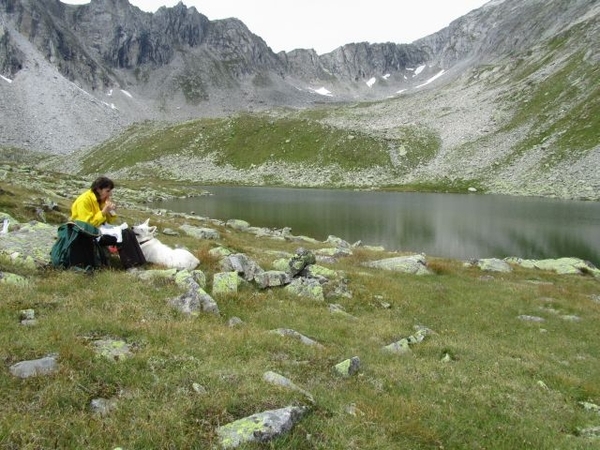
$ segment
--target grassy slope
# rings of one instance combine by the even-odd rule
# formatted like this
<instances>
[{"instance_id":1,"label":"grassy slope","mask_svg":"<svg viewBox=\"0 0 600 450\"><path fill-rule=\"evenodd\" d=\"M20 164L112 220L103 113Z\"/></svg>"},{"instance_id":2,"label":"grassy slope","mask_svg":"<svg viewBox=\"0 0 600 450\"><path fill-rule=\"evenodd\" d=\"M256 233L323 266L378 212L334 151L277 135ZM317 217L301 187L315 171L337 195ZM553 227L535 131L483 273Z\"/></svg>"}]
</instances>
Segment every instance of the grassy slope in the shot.
<instances>
[{"instance_id":1,"label":"grassy slope","mask_svg":"<svg viewBox=\"0 0 600 450\"><path fill-rule=\"evenodd\" d=\"M166 301L181 292L169 282L143 282L124 272L107 270L90 277L70 272L26 270L1 260L0 269L30 277L32 286L18 289L0 284L0 352L5 368L0 380L0 448L212 448L216 426L264 410L304 402L303 396L264 384L262 374L269 369L279 372L314 394L316 401L311 413L292 432L265 448L295 449L484 448L589 449L598 443L577 435L579 429L600 424L599 414L583 410L578 401L600 402L599 348L596 341L600 304L591 297L600 295L598 280L581 276L559 276L545 272L518 269L511 273L486 275L457 261L427 258L436 275L425 277L386 273L358 267L359 262L384 256L363 250L330 266L345 272L354 297L327 300L342 305L356 320L330 314L325 303L291 297L279 288L261 291L246 286L238 294L217 298L222 317L203 315L190 319L171 310ZM272 241L220 228L222 241L200 241L187 237L160 237L165 243L186 245L198 255L210 285L218 265L206 252L219 244L250 255L266 269L272 258L265 254L265 249L295 251L297 243ZM8 365L54 352L60 355L60 371L53 376L22 380L8 376ZM43 195L15 177L0 195L4 210L23 220L31 218L22 201ZM89 340L101 337L122 338L136 347L134 358L117 364L94 356ZM437 333L413 347L413 355L401 357L381 353L381 347L413 333L415 325L425 325ZM358 376L344 380L332 374L331 366L351 356L359 356L363 366ZM272 335L267 330L290 327L324 344L324 350L307 347L294 340ZM95 416L89 409L91 399L116 398L118 407L106 417ZM18 311L34 307L39 323L31 328L19 325ZM160 227L176 228L182 219L163 215L153 220ZM145 213L132 209L122 212L127 221L145 220ZM520 314L543 316L545 323L519 321ZM226 320L237 315L246 325L230 329ZM197 394L192 384L202 384L208 394ZM565 320L564 315L577 315L581 321ZM346 411L348 405L356 406L355 416ZM56 198L63 209L67 199ZM447 353L453 361L440 362Z\"/></svg>"}]
</instances>

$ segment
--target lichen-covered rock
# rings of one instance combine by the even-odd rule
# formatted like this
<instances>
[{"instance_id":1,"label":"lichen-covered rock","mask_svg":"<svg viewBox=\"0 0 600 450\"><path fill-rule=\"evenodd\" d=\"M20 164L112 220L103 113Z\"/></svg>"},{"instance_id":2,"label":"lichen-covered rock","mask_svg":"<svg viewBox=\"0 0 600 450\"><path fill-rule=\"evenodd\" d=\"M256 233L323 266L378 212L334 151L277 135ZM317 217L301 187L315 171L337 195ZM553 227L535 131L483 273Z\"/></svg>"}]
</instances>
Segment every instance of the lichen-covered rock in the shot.
<instances>
[{"instance_id":1,"label":"lichen-covered rock","mask_svg":"<svg viewBox=\"0 0 600 450\"><path fill-rule=\"evenodd\" d=\"M262 443L267 442L281 435L290 431L296 423L298 423L308 410L306 407L288 406L289 407L274 410L270 410L255 414L220 427L216 431L220 440L220 444L223 449L227 449L236 448L245 443L256 442Z\"/></svg>"},{"instance_id":2,"label":"lichen-covered rock","mask_svg":"<svg viewBox=\"0 0 600 450\"><path fill-rule=\"evenodd\" d=\"M210 256L216 258L220 259L227 256L231 255L233 252L229 249L225 247L220 246L212 249L208 252Z\"/></svg>"},{"instance_id":3,"label":"lichen-covered rock","mask_svg":"<svg viewBox=\"0 0 600 450\"><path fill-rule=\"evenodd\" d=\"M160 269L142 270L132 272L135 276L142 280L147 281L158 279L163 279L174 280L177 273L177 269L166 269L164 270Z\"/></svg>"},{"instance_id":4,"label":"lichen-covered rock","mask_svg":"<svg viewBox=\"0 0 600 450\"><path fill-rule=\"evenodd\" d=\"M585 438L595 439L599 439L600 437L600 426L594 426L596 427L591 427L579 429L578 432L579 436Z\"/></svg>"},{"instance_id":5,"label":"lichen-covered rock","mask_svg":"<svg viewBox=\"0 0 600 450\"><path fill-rule=\"evenodd\" d=\"M201 311L212 313L218 315L220 314L218 306L214 299L198 285L189 289L188 292L179 296L169 300L169 304L182 313L193 316L197 316Z\"/></svg>"},{"instance_id":6,"label":"lichen-covered rock","mask_svg":"<svg viewBox=\"0 0 600 450\"><path fill-rule=\"evenodd\" d=\"M303 248L296 249L296 253L289 261L289 270L293 277L295 276L304 270L305 267L316 262L316 258L314 254L310 251Z\"/></svg>"},{"instance_id":7,"label":"lichen-covered rock","mask_svg":"<svg viewBox=\"0 0 600 450\"><path fill-rule=\"evenodd\" d=\"M528 268L533 268L543 270L553 271L559 274L590 274L597 278L600 278L600 269L596 268L593 264L578 258L563 258L538 260L524 259L513 257L504 259L509 263L516 264Z\"/></svg>"},{"instance_id":8,"label":"lichen-covered rock","mask_svg":"<svg viewBox=\"0 0 600 450\"><path fill-rule=\"evenodd\" d=\"M231 228L238 230L245 230L250 227L250 223L244 220L238 219L229 219L231 220L227 220L226 225Z\"/></svg>"},{"instance_id":9,"label":"lichen-covered rock","mask_svg":"<svg viewBox=\"0 0 600 450\"><path fill-rule=\"evenodd\" d=\"M417 275L428 275L433 273L427 266L425 255L421 254L414 254L416 255L403 256L390 258L362 263L364 266L374 268Z\"/></svg>"},{"instance_id":10,"label":"lichen-covered rock","mask_svg":"<svg viewBox=\"0 0 600 450\"><path fill-rule=\"evenodd\" d=\"M413 351L411 351L408 339L404 338L395 342L383 347L383 350L390 353L399 354L409 354Z\"/></svg>"},{"instance_id":11,"label":"lichen-covered rock","mask_svg":"<svg viewBox=\"0 0 600 450\"><path fill-rule=\"evenodd\" d=\"M227 256L221 262L221 267L222 271L227 272L235 271L247 281L253 281L257 275L265 271L257 263L246 255L240 253Z\"/></svg>"},{"instance_id":12,"label":"lichen-covered rock","mask_svg":"<svg viewBox=\"0 0 600 450\"><path fill-rule=\"evenodd\" d=\"M190 236L200 239L212 240L216 240L220 239L220 233L216 230L209 228L197 227L185 224L180 226L180 229Z\"/></svg>"},{"instance_id":13,"label":"lichen-covered rock","mask_svg":"<svg viewBox=\"0 0 600 450\"><path fill-rule=\"evenodd\" d=\"M282 286L290 283L292 279L290 274L283 271L279 271L273 270L271 271L267 271L260 273L255 276L255 282L259 288L264 289L269 287L273 287Z\"/></svg>"},{"instance_id":14,"label":"lichen-covered rock","mask_svg":"<svg viewBox=\"0 0 600 450\"><path fill-rule=\"evenodd\" d=\"M352 256L353 252L350 248L340 247L336 247L334 248L323 248L315 250L315 254L318 256L323 256L335 258Z\"/></svg>"},{"instance_id":15,"label":"lichen-covered rock","mask_svg":"<svg viewBox=\"0 0 600 450\"><path fill-rule=\"evenodd\" d=\"M10 258L13 263L19 264L29 268L35 268L48 265L50 262L50 252L57 236L57 227L40 222L33 221L25 224L22 224L18 230L3 234L0 238L0 254Z\"/></svg>"},{"instance_id":16,"label":"lichen-covered rock","mask_svg":"<svg viewBox=\"0 0 600 450\"><path fill-rule=\"evenodd\" d=\"M347 377L354 375L360 370L360 359L357 355L353 357L345 360L341 362L334 366L335 372L342 376Z\"/></svg>"},{"instance_id":17,"label":"lichen-covered rock","mask_svg":"<svg viewBox=\"0 0 600 450\"><path fill-rule=\"evenodd\" d=\"M323 288L319 282L315 279L303 278L296 278L284 288L286 291L291 293L296 296L308 298L320 301L324 301L324 293Z\"/></svg>"},{"instance_id":18,"label":"lichen-covered rock","mask_svg":"<svg viewBox=\"0 0 600 450\"><path fill-rule=\"evenodd\" d=\"M236 272L221 272L214 274L213 279L212 291L213 295L223 295L235 293L238 291L238 287L240 283L240 278Z\"/></svg>"},{"instance_id":19,"label":"lichen-covered rock","mask_svg":"<svg viewBox=\"0 0 600 450\"><path fill-rule=\"evenodd\" d=\"M321 278L330 280L333 279L338 278L339 274L336 271L320 265L315 264L311 264L306 267L302 272L302 276L310 278L317 278L317 279Z\"/></svg>"},{"instance_id":20,"label":"lichen-covered rock","mask_svg":"<svg viewBox=\"0 0 600 450\"><path fill-rule=\"evenodd\" d=\"M121 361L132 356L131 346L122 340L109 339L93 340L93 344L96 354L109 360L114 361Z\"/></svg>"},{"instance_id":21,"label":"lichen-covered rock","mask_svg":"<svg viewBox=\"0 0 600 450\"><path fill-rule=\"evenodd\" d=\"M7 272L0 272L0 284L7 284L13 286L24 287L29 284L28 280L24 277L19 275Z\"/></svg>"},{"instance_id":22,"label":"lichen-covered rock","mask_svg":"<svg viewBox=\"0 0 600 450\"><path fill-rule=\"evenodd\" d=\"M512 267L505 261L500 259L494 258L489 258L485 259L481 259L477 260L476 264L482 271L497 272L508 273L512 272Z\"/></svg>"}]
</instances>

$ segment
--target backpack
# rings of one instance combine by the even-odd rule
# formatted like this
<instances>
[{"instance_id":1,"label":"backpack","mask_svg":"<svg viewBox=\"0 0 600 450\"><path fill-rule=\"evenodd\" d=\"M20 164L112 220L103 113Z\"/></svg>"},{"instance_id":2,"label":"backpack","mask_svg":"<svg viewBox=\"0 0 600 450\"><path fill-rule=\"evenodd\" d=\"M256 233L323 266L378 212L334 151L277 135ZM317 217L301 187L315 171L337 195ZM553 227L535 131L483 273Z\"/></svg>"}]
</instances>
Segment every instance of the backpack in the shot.
<instances>
[{"instance_id":1,"label":"backpack","mask_svg":"<svg viewBox=\"0 0 600 450\"><path fill-rule=\"evenodd\" d=\"M54 267L66 269L72 267L79 267L87 270L99 267L103 265L107 265L107 259L99 244L97 239L101 234L100 230L92 225L83 221L74 220L58 226L57 239L53 245L50 254L51 258L51 262Z\"/></svg>"}]
</instances>

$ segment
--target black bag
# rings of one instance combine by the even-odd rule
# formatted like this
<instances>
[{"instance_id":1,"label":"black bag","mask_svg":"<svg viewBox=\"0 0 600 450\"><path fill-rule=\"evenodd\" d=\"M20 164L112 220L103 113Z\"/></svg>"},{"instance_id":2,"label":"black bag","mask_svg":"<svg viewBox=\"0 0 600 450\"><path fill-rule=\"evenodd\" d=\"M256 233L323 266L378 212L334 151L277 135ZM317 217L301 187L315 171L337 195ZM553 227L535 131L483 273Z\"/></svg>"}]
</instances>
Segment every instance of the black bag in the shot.
<instances>
[{"instance_id":1,"label":"black bag","mask_svg":"<svg viewBox=\"0 0 600 450\"><path fill-rule=\"evenodd\" d=\"M146 264L146 260L134 233L130 228L122 230L122 243L116 245L117 247L121 262L124 268L128 269L129 268L139 266Z\"/></svg>"},{"instance_id":2,"label":"black bag","mask_svg":"<svg viewBox=\"0 0 600 450\"><path fill-rule=\"evenodd\" d=\"M98 243L97 239L101 234L99 230L92 225L85 222L75 220L58 226L57 239L50 252L52 265L58 268L65 268L78 267L86 270L98 268L109 263Z\"/></svg>"}]
</instances>

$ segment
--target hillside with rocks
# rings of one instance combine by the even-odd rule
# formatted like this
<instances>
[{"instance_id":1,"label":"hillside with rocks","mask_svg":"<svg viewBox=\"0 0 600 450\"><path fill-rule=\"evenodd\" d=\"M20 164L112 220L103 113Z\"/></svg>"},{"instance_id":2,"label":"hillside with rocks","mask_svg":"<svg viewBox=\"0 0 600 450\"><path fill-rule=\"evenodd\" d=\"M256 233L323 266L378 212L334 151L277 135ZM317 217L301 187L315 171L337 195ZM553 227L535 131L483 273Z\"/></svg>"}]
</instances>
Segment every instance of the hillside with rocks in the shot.
<instances>
[{"instance_id":1,"label":"hillside with rocks","mask_svg":"<svg viewBox=\"0 0 600 450\"><path fill-rule=\"evenodd\" d=\"M0 147L68 156L69 160L83 158L95 146L119 135L131 124L149 121L174 123L201 118L232 116L240 112L269 113L275 121L293 111L317 111L319 124L345 131L350 135L364 133L389 143L389 163L373 167L359 177L368 187L463 180L480 186L486 192L592 199L600 198L599 64L598 38L600 5L594 0L493 0L432 35L409 44L350 43L322 56L307 48L274 54L263 40L237 19L210 21L195 9L181 4L146 14L124 0L94 0L84 6L67 5L55 0L0 0L0 110L4 119L0 125ZM195 174L187 174L191 161L166 151L154 164L170 163L177 178L236 182L255 179L256 184L272 173L284 173L289 185L334 185L326 173L313 173L308 182L294 174L310 172L310 167L257 164L250 173L213 165L203 170L204 159L194 160ZM421 156L410 135L435 135L438 143L434 156ZM114 171L127 176L139 172L135 165ZM337 178L357 179L355 172L343 172ZM402 171L406 158L419 162Z\"/></svg>"}]
</instances>

